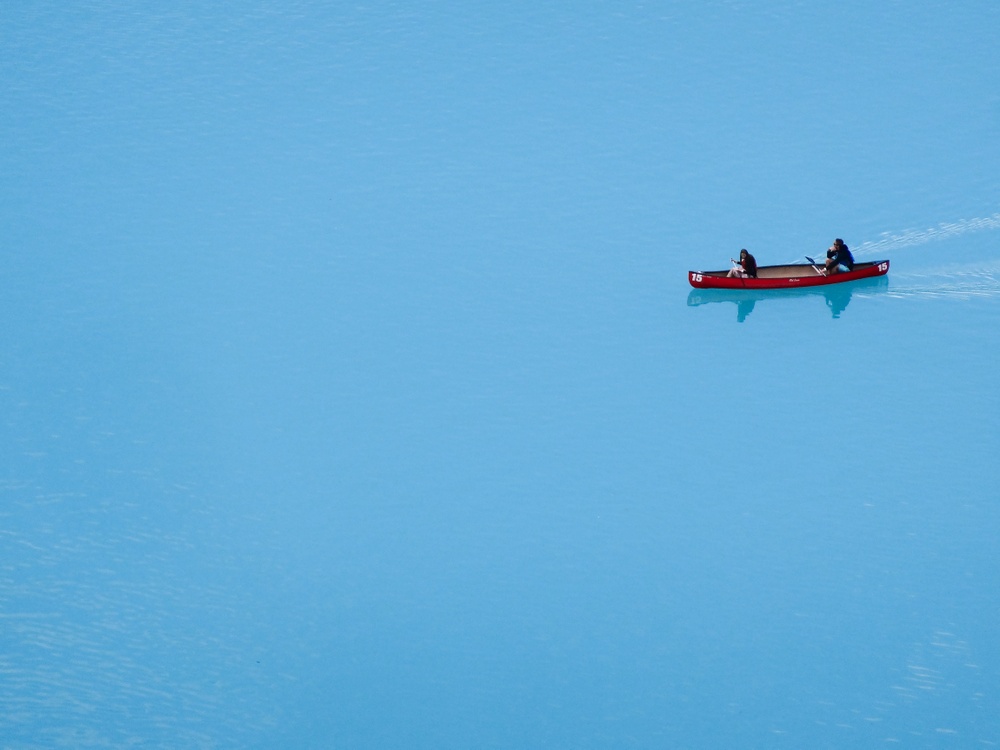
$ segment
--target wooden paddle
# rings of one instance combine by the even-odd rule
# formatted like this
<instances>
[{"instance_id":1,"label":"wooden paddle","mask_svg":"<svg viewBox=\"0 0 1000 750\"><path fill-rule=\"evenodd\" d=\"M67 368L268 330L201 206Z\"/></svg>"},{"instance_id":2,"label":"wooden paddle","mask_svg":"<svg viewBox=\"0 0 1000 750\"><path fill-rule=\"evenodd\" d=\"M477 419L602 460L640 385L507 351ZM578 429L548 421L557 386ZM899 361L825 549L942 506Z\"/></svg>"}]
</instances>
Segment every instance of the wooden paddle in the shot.
<instances>
[{"instance_id":1,"label":"wooden paddle","mask_svg":"<svg viewBox=\"0 0 1000 750\"><path fill-rule=\"evenodd\" d=\"M808 260L810 264L812 264L813 269L820 275L825 275L823 271L820 270L813 259L809 256L805 256L806 260Z\"/></svg>"}]
</instances>

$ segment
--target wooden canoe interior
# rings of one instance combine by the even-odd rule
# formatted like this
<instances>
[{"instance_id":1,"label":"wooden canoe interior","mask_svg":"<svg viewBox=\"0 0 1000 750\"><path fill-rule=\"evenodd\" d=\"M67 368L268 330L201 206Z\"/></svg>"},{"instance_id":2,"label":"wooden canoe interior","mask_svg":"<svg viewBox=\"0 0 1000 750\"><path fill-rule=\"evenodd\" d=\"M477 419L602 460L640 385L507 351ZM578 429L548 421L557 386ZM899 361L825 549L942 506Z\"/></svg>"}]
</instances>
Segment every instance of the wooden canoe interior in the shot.
<instances>
[{"instance_id":1,"label":"wooden canoe interior","mask_svg":"<svg viewBox=\"0 0 1000 750\"><path fill-rule=\"evenodd\" d=\"M757 278L792 278L817 275L817 272L813 266L808 264L786 264L788 265L758 266ZM855 263L854 269L858 270L875 265L874 261ZM702 272L706 276L726 277L729 271ZM817 264L816 268L822 269L822 264Z\"/></svg>"}]
</instances>

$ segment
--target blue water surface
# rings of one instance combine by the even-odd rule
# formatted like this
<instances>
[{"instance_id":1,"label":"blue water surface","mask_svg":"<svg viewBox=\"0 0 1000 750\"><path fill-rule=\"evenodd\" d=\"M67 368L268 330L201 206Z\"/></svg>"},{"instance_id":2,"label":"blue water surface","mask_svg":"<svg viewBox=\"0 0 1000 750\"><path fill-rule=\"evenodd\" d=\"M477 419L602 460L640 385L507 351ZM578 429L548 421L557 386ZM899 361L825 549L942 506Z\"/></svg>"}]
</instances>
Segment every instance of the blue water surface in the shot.
<instances>
[{"instance_id":1,"label":"blue water surface","mask_svg":"<svg viewBox=\"0 0 1000 750\"><path fill-rule=\"evenodd\" d=\"M855 2L328 3L255 1L233 6L26 2L0 8L0 316L0 747L428 748L988 747L1000 743L998 428L997 352L1000 348L1000 103L994 74L1000 6L984 0L947 3ZM831 290L753 295L691 290L686 272L723 268L745 246L765 265L818 257L839 236L864 260L891 259L889 277Z\"/></svg>"}]
</instances>

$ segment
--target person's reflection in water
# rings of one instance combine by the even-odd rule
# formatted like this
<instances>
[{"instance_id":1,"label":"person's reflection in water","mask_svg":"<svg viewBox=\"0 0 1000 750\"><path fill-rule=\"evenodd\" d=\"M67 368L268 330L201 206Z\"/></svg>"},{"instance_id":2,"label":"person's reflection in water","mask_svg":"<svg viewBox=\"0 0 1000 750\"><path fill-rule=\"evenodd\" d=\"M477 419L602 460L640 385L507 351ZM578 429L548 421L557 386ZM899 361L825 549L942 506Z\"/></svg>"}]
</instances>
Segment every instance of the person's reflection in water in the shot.
<instances>
[{"instance_id":1,"label":"person's reflection in water","mask_svg":"<svg viewBox=\"0 0 1000 750\"><path fill-rule=\"evenodd\" d=\"M851 284L825 286L815 289L798 290L794 296L822 294L833 318L837 319L846 309L851 300L852 294ZM743 323L753 311L758 297L749 297L735 300L737 304L737 322ZM780 297L781 293L775 295Z\"/></svg>"},{"instance_id":2,"label":"person's reflection in water","mask_svg":"<svg viewBox=\"0 0 1000 750\"><path fill-rule=\"evenodd\" d=\"M827 306L830 308L833 318L839 318L841 313L846 309L851 299L852 293L851 284L833 286L824 288L824 295Z\"/></svg>"}]
</instances>

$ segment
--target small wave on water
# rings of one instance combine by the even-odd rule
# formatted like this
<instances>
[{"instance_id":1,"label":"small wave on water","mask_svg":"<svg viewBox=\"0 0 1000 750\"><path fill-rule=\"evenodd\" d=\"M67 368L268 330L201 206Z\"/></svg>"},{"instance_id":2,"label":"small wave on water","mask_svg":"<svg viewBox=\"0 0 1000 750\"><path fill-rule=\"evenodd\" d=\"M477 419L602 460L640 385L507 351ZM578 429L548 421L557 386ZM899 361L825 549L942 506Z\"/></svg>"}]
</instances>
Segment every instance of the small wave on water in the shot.
<instances>
[{"instance_id":1,"label":"small wave on water","mask_svg":"<svg viewBox=\"0 0 1000 750\"><path fill-rule=\"evenodd\" d=\"M995 297L1000 296L1000 261L994 261L984 264L967 264L959 266L949 266L924 271L893 274L892 283L886 292L887 296L901 298L911 297L967 299Z\"/></svg>"},{"instance_id":2,"label":"small wave on water","mask_svg":"<svg viewBox=\"0 0 1000 750\"><path fill-rule=\"evenodd\" d=\"M940 223L935 227L919 230L913 229L896 232L884 232L875 240L864 242L853 248L853 255L860 256L884 253L888 251L954 237L979 231L1000 229L1000 211L986 217Z\"/></svg>"}]
</instances>

